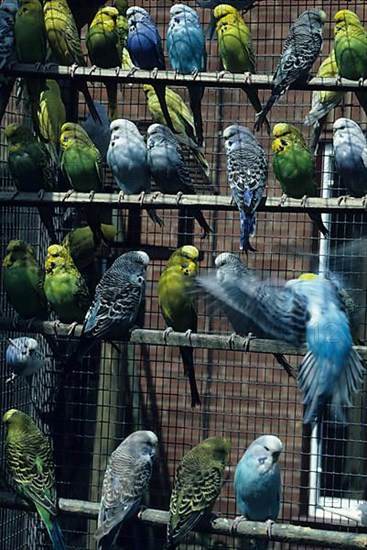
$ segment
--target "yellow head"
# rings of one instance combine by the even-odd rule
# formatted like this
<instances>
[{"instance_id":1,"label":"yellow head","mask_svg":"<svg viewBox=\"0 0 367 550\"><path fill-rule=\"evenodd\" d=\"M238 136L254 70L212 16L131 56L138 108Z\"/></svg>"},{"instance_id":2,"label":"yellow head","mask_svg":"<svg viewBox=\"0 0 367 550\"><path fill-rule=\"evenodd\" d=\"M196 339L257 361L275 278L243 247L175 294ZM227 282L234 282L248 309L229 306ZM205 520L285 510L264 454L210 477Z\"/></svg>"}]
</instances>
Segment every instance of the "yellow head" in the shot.
<instances>
[{"instance_id":1,"label":"yellow head","mask_svg":"<svg viewBox=\"0 0 367 550\"><path fill-rule=\"evenodd\" d=\"M287 123L277 123L273 128L273 135L275 138L272 144L272 149L274 153L279 153L284 151L288 147L294 144L298 144L306 148L306 143L304 138L300 130L294 126Z\"/></svg>"},{"instance_id":2,"label":"yellow head","mask_svg":"<svg viewBox=\"0 0 367 550\"><path fill-rule=\"evenodd\" d=\"M232 6L228 4L223 3L216 6L213 12L215 19L216 19L218 23L220 19L229 15L236 17L237 19L241 19L241 16L237 9Z\"/></svg>"},{"instance_id":3,"label":"yellow head","mask_svg":"<svg viewBox=\"0 0 367 550\"><path fill-rule=\"evenodd\" d=\"M334 19L335 23L334 32L334 36L337 36L341 31L347 31L347 27L363 27L362 23L356 13L346 9L340 10L335 14Z\"/></svg>"},{"instance_id":4,"label":"yellow head","mask_svg":"<svg viewBox=\"0 0 367 550\"><path fill-rule=\"evenodd\" d=\"M17 260L28 258L31 256L35 259L35 253L33 247L29 244L21 240L11 240L8 244L6 250L6 255L3 261L3 268L9 267Z\"/></svg>"},{"instance_id":5,"label":"yellow head","mask_svg":"<svg viewBox=\"0 0 367 550\"><path fill-rule=\"evenodd\" d=\"M48 252L45 263L45 269L47 274L53 273L55 269L62 268L66 268L71 267L76 269L72 259L68 251L64 246L58 245L52 245L48 248Z\"/></svg>"}]
</instances>

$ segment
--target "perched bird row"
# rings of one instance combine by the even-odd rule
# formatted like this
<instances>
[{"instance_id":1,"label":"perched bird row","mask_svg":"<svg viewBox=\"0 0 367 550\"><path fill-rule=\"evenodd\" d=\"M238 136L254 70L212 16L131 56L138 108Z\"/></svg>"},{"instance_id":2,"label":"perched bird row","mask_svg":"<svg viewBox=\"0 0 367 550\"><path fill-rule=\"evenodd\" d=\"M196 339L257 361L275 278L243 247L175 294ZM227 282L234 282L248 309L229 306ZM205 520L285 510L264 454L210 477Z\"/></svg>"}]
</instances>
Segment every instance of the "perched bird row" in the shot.
<instances>
[{"instance_id":1,"label":"perched bird row","mask_svg":"<svg viewBox=\"0 0 367 550\"><path fill-rule=\"evenodd\" d=\"M67 549L57 518L57 506L56 483L50 439L40 430L30 416L17 409L10 409L3 416L2 421L6 429L5 452L6 466L17 491L28 501L35 506L47 530L54 549L59 550ZM158 438L152 431L140 430L128 435L111 454L106 469L102 489L97 530L95 534L99 550L111 550L125 521L136 516L144 493L148 487L158 447ZM223 437L213 436L204 440L186 454L177 468L170 500L166 544L168 550L176 547L192 529L208 516L221 490L226 469L229 465L230 441ZM237 504L241 515L236 521L248 519L256 521L275 521L279 513L281 497L281 478L278 460L283 448L282 442L274 435L263 435L251 443L236 467L234 485Z\"/></svg>"}]
</instances>

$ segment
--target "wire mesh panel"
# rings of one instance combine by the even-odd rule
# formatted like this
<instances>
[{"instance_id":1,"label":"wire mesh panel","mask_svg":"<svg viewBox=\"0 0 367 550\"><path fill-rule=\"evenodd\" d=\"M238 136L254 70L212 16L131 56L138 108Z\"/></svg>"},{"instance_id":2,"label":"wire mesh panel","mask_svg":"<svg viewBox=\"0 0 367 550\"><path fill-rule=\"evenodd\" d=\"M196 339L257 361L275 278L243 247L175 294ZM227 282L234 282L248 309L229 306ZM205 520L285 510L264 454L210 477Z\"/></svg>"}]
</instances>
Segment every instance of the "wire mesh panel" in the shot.
<instances>
[{"instance_id":1,"label":"wire mesh panel","mask_svg":"<svg viewBox=\"0 0 367 550\"><path fill-rule=\"evenodd\" d=\"M231 442L230 464L213 511L232 520L237 513L233 482L235 467L247 447L257 437L270 433L279 437L285 446L279 460L283 486L278 522L353 533L366 532L364 527L321 508L343 510L356 507L359 500L366 499L366 390L364 385L347 412L348 423L344 425L327 419L319 428L303 424L302 396L295 379L286 372L265 345L263 352L252 351L256 341L250 341L249 351L230 345L231 327L223 311L202 294L198 296L198 334L225 335L229 342L216 346L194 345L194 365L202 404L192 409L189 384L185 375L178 347L170 344L169 333L165 344L155 342L148 330L163 332L167 327L159 307L157 283L170 254L181 245L192 243L200 250L199 274L212 273L215 257L222 252L236 252L255 274L281 283L308 272L322 273L333 270L358 305L357 327L353 327L354 344L363 346L366 338L366 252L364 241L367 225L363 209L326 208L321 216L331 235L325 239L307 215L308 209L288 210L281 205L281 189L272 170L272 138L264 130L255 134L269 158L269 176L264 196L280 200L272 209L262 202L257 215L256 233L251 241L257 252L239 253L240 216L235 206L208 205L201 210L213 231L205 239L189 205L156 208L165 225L152 224L145 204L118 205L118 190L106 161L103 165L104 193L114 193L116 201L100 206L101 220L116 227L116 236L109 246L99 246L91 263L82 270L92 295L103 273L120 254L128 250L145 250L149 255L145 303L137 324L147 330L141 344L132 334L131 341L99 342L84 358L81 366L66 375L62 366L77 339L59 330L55 314L50 311L49 320L54 321L54 333L33 334L34 326L23 332L1 286L2 331L0 345L1 414L13 407L28 413L52 440L58 497L99 503L108 456L127 435L138 429L152 430L158 437L159 449L150 485L142 502L150 508L167 511L175 472L184 454L208 436L226 436ZM255 113L243 89L220 85L216 86L207 87L203 99L204 153L211 169L208 182L189 148L182 147L198 196L229 197L223 132L231 123L253 127ZM263 0L244 15L252 35L259 74L273 74L290 25L304 9L321 8L327 13L322 53L313 70L328 56L333 46L333 16L340 8L354 10L367 25L367 5L363 2L320 1L300 2ZM332 144L332 122L343 115L354 120L365 130L365 114L353 92L346 92L338 106L331 112L320 135L315 164L315 176L321 196L326 199L345 194L335 167ZM1 232L0 253L4 259L8 242L17 238L32 244L40 264L44 265L49 240L35 206L16 205L2 198L0 205ZM38 515L2 506L0 510L0 547L7 550L51 548L49 540ZM11 338L30 333L47 356L46 366L29 381L21 378L9 383L10 374L5 364L5 352ZM290 90L268 115L271 126L280 121L296 125L309 144L313 130L302 124L310 109L312 90ZM144 137L152 121L142 85L126 83L118 87L117 116L134 121ZM60 522L69 550L95 549L96 514L60 514ZM1 192L16 192L8 167L8 150L4 130L12 121L32 126L26 104L16 97L16 85L1 123L0 140ZM130 521L122 528L116 548L164 548L166 526ZM60 242L73 228L86 225L84 203L67 201L54 207L55 229ZM230 535L190 532L179 548L247 548L247 542ZM76 81L70 77L59 80L69 120L83 122L89 113L81 93L75 111ZM166 34L172 2L148 0L141 3L156 21L166 49ZM207 43L207 71L220 71L216 37ZM1 496L15 489L6 471L3 453L5 435L2 429ZM104 85L99 81L88 85L95 101L108 105ZM193 0L187 3L196 9L205 29L210 19L210 9L200 9ZM269 548L305 548L305 543L269 542ZM284 355L296 372L302 357L292 350ZM178 85L171 88L189 102L188 88ZM269 90L259 89L262 104L269 98ZM80 33L85 53L85 25ZM188 347L194 339L187 335ZM152 193L158 190L152 180Z\"/></svg>"}]
</instances>

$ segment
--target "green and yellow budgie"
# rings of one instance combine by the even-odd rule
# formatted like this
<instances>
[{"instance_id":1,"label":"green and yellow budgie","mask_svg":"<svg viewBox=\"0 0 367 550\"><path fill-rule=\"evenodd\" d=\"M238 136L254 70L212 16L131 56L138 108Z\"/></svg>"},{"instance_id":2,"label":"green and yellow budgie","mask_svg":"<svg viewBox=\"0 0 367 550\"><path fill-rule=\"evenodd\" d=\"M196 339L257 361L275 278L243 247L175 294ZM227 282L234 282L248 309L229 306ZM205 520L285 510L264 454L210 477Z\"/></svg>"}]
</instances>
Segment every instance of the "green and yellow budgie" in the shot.
<instances>
[{"instance_id":1,"label":"green and yellow budgie","mask_svg":"<svg viewBox=\"0 0 367 550\"><path fill-rule=\"evenodd\" d=\"M189 148L201 166L207 177L209 174L209 165L198 144L195 127L194 118L191 110L186 104L180 95L172 90L168 87L166 87L165 95L167 107L169 112L175 133L176 139L182 144ZM154 122L168 126L153 86L147 84L142 86L146 96L148 109Z\"/></svg>"},{"instance_id":2,"label":"green and yellow budgie","mask_svg":"<svg viewBox=\"0 0 367 550\"><path fill-rule=\"evenodd\" d=\"M66 235L62 242L62 246L66 248L71 256L78 270L81 270L85 268L93 262L97 249L97 247L94 241L93 233L89 226L80 227L73 230ZM111 224L101 224L101 230L104 242L111 243L115 238L117 231L115 226Z\"/></svg>"},{"instance_id":3,"label":"green and yellow budgie","mask_svg":"<svg viewBox=\"0 0 367 550\"><path fill-rule=\"evenodd\" d=\"M20 240L11 240L8 244L6 250L6 255L2 261L3 275L2 273L4 289L8 300L14 309L22 318L27 319L36 318L43 319L47 319L48 313L47 301L43 290L44 276L44 272L37 260L33 247L29 244Z\"/></svg>"},{"instance_id":4,"label":"green and yellow budgie","mask_svg":"<svg viewBox=\"0 0 367 550\"><path fill-rule=\"evenodd\" d=\"M20 495L35 506L48 532L54 550L66 550L64 539L59 525L57 521L57 510L56 487L52 451L49 438L45 436L28 415L17 409L10 409L3 416L2 421L6 429L5 452L5 457L7 469Z\"/></svg>"},{"instance_id":5,"label":"green and yellow budgie","mask_svg":"<svg viewBox=\"0 0 367 550\"><path fill-rule=\"evenodd\" d=\"M46 89L40 93L40 108L38 112L38 123L40 134L47 143L53 160L56 160L59 149L59 142L62 126L66 121L66 113L64 104L61 97L60 87L56 81L48 79L46 82Z\"/></svg>"},{"instance_id":6,"label":"green and yellow budgie","mask_svg":"<svg viewBox=\"0 0 367 550\"><path fill-rule=\"evenodd\" d=\"M103 189L102 176L102 159L99 151L83 128L75 123L65 123L61 129L60 144L62 152L61 163L61 169L72 189L78 192L90 193L91 199L95 192L99 192ZM96 245L100 243L103 237L100 226L100 208L95 205L91 205L86 208L86 213L87 221L93 232L94 238Z\"/></svg>"},{"instance_id":7,"label":"green and yellow budgie","mask_svg":"<svg viewBox=\"0 0 367 550\"><path fill-rule=\"evenodd\" d=\"M193 292L194 282L194 278L197 274L197 261L200 253L196 247L189 245L185 245L174 252L170 257L163 272L160 277L158 284L158 295L159 303L163 316L169 327L176 331L185 332L189 335L191 331L197 332L197 317L196 300ZM191 406L194 407L201 404L200 398L196 383L194 366L193 361L193 349L185 346L180 346L180 351L184 367L184 373L188 376L190 385L191 395Z\"/></svg>"},{"instance_id":8,"label":"green and yellow budgie","mask_svg":"<svg viewBox=\"0 0 367 550\"><path fill-rule=\"evenodd\" d=\"M239 11L231 5L223 3L215 7L213 13L216 20L216 27L218 38L218 50L224 69L232 73L247 73L249 79L251 74L256 73L256 61L250 31ZM256 113L262 112L262 105L258 96L257 91L249 88L243 87ZM269 135L270 133L270 125L265 116L265 121Z\"/></svg>"},{"instance_id":9,"label":"green and yellow budgie","mask_svg":"<svg viewBox=\"0 0 367 550\"><path fill-rule=\"evenodd\" d=\"M86 282L76 267L67 249L60 245L53 245L48 248L48 252L45 263L45 271L44 292L49 303L55 312L59 320L64 323L82 322L90 304L90 297Z\"/></svg>"},{"instance_id":10,"label":"green and yellow budgie","mask_svg":"<svg viewBox=\"0 0 367 550\"><path fill-rule=\"evenodd\" d=\"M304 120L304 124L313 127L313 131L310 148L312 154L315 154L318 140L321 133L325 125L328 114L340 103L344 95L344 92L331 91L325 90L320 90L312 92L312 107L309 113ZM339 76L338 68L335 56L335 52L333 49L330 54L323 62L320 66L317 73L317 77L323 78Z\"/></svg>"},{"instance_id":11,"label":"green and yellow budgie","mask_svg":"<svg viewBox=\"0 0 367 550\"><path fill-rule=\"evenodd\" d=\"M52 52L59 64L73 67L78 66L86 66L86 64L81 47L78 31L73 15L66 0L48 0L44 2L44 17L46 33ZM86 82L78 81L78 88L83 94L91 114L95 120L100 122L100 119L87 86Z\"/></svg>"},{"instance_id":12,"label":"green and yellow budgie","mask_svg":"<svg viewBox=\"0 0 367 550\"><path fill-rule=\"evenodd\" d=\"M30 129L23 125L15 123L11 123L5 129L5 134L8 145L8 165L14 183L18 191L29 192L34 192L51 191L54 187L54 177L51 172L50 161L44 144L40 143L33 134ZM41 219L46 228L52 244L58 242L55 231L53 220L53 211L52 207L46 206L39 206L38 211Z\"/></svg>"},{"instance_id":13,"label":"green and yellow budgie","mask_svg":"<svg viewBox=\"0 0 367 550\"><path fill-rule=\"evenodd\" d=\"M289 196L296 199L301 199L305 200L309 197L313 197L317 196L317 189L314 177L314 162L313 157L307 147L303 136L299 129L287 123L279 123L274 126L273 130L274 140L272 144L273 156L273 168L275 176L282 188L284 194L283 197ZM323 235L325 236L329 233L322 221L321 214L318 212L306 210L309 216Z\"/></svg>"},{"instance_id":14,"label":"green and yellow budgie","mask_svg":"<svg viewBox=\"0 0 367 550\"><path fill-rule=\"evenodd\" d=\"M99 9L88 30L86 38L86 44L90 60L94 66L106 69L120 67L122 59L122 53L117 23L119 12L115 7L108 6ZM111 121L117 118L117 82L109 80L104 82L106 87L108 99L108 113Z\"/></svg>"},{"instance_id":15,"label":"green and yellow budgie","mask_svg":"<svg viewBox=\"0 0 367 550\"><path fill-rule=\"evenodd\" d=\"M366 30L356 13L345 9L337 12L334 17L335 22L334 33L334 48L337 67L338 67L339 76L353 80L359 80L363 81L367 76L367 35ZM367 114L367 105L366 94L362 91L354 91L363 109Z\"/></svg>"}]
</instances>

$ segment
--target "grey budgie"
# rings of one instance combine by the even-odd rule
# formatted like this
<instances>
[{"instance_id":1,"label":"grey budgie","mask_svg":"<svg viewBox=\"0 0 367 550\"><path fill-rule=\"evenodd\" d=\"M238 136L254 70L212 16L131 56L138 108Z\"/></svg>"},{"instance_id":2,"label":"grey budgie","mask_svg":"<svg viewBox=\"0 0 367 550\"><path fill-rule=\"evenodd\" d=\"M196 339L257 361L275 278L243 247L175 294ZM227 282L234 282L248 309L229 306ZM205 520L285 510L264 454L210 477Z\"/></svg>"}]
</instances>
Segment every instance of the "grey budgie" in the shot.
<instances>
[{"instance_id":1,"label":"grey budgie","mask_svg":"<svg viewBox=\"0 0 367 550\"><path fill-rule=\"evenodd\" d=\"M344 185L351 194L356 197L362 197L367 194L367 141L363 132L357 123L350 119L346 118L339 118L334 122L333 129L333 136L334 156L337 168Z\"/></svg>"},{"instance_id":2,"label":"grey budgie","mask_svg":"<svg viewBox=\"0 0 367 550\"><path fill-rule=\"evenodd\" d=\"M136 513L144 493L148 486L152 472L153 460L157 451L158 439L154 432L141 430L133 433L126 437L111 455L106 470L102 490L102 495L98 519L98 526L95 536L98 542L98 550L111 550L121 528L121 524Z\"/></svg>"},{"instance_id":3,"label":"grey budgie","mask_svg":"<svg viewBox=\"0 0 367 550\"><path fill-rule=\"evenodd\" d=\"M9 344L6 350L5 359L7 367L11 373L11 377L6 381L12 381L19 376L26 377L30 377L41 369L45 364L45 356L40 352L38 343L36 339L28 337L17 337L19 338L9 339Z\"/></svg>"}]
</instances>

